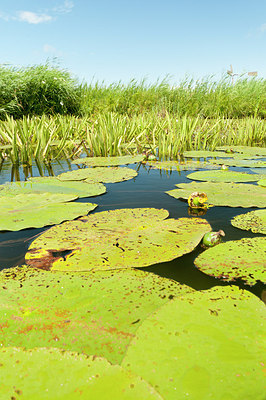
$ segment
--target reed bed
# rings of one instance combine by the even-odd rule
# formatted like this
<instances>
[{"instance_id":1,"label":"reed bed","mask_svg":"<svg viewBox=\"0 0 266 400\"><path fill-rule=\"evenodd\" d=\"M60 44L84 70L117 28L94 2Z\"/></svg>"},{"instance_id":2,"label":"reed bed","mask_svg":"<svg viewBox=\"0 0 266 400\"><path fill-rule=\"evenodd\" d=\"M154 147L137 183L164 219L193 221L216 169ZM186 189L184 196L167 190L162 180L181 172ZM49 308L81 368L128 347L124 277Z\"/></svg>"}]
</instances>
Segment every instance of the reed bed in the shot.
<instances>
[{"instance_id":1,"label":"reed bed","mask_svg":"<svg viewBox=\"0 0 266 400\"><path fill-rule=\"evenodd\" d=\"M55 116L27 117L17 120L12 117L0 122L0 158L9 159L14 164L31 165L33 160L40 162L49 162L54 159L72 159L84 152L89 156L110 156L141 153L149 151L161 159L169 158L176 159L186 150L197 150L208 149L212 150L221 145L242 145L265 146L266 134L266 121L258 118L252 117L240 119L228 119L224 117L213 119L185 116L174 117L167 113L163 116L152 113L148 113L141 115L136 114L131 116L111 112L100 114L96 117Z\"/></svg>"},{"instance_id":2,"label":"reed bed","mask_svg":"<svg viewBox=\"0 0 266 400\"><path fill-rule=\"evenodd\" d=\"M16 68L0 66L0 118L4 119L8 116L18 119L24 116L57 115L74 115L80 117L91 117L112 112L132 117L136 114L148 114L152 113L160 115L184 116L210 118L242 118L249 117L266 118L266 80L264 79L241 76L233 85L229 76L224 76L216 81L213 76L200 80L185 78L177 85L170 84L170 78L151 84L144 80L138 81L133 79L127 84L120 82L107 85L103 82L79 83L68 71L46 64L23 68Z\"/></svg>"}]
</instances>

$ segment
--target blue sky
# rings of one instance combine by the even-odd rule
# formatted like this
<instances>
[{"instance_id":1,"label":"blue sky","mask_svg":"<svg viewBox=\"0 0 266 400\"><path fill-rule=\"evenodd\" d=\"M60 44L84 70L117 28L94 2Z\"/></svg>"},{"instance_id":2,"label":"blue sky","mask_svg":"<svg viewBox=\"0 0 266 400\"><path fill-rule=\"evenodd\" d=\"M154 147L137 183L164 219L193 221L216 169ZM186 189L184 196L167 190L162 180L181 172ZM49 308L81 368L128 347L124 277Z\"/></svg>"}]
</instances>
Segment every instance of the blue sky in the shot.
<instances>
[{"instance_id":1,"label":"blue sky","mask_svg":"<svg viewBox=\"0 0 266 400\"><path fill-rule=\"evenodd\" d=\"M152 83L162 79L169 75L173 84L177 83L187 75L195 79L213 75L218 79L233 64L234 72L239 73L258 71L258 77L266 78L266 0L240 1L216 0L208 1L182 0L123 0L66 0L1 0L0 5L0 64L10 64L14 66L25 66L45 63L49 59L56 58L60 67L69 70L74 76L87 81L103 81L107 84L118 81L127 82L133 78L138 80L145 78Z\"/></svg>"}]
</instances>

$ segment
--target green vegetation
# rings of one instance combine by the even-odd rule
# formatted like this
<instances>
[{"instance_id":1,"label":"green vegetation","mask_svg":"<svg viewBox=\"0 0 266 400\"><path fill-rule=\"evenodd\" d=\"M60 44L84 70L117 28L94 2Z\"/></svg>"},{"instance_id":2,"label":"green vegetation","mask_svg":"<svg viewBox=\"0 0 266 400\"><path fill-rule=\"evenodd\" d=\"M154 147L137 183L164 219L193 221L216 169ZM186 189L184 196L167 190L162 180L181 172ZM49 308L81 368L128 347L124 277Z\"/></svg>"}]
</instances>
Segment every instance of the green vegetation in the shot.
<instances>
[{"instance_id":1,"label":"green vegetation","mask_svg":"<svg viewBox=\"0 0 266 400\"><path fill-rule=\"evenodd\" d=\"M0 67L0 156L10 159L13 164L31 165L33 160L48 162L53 159L65 158L70 159L85 151L88 156L117 156L147 152L155 154L160 158L178 158L185 150L213 150L218 146L237 146L241 145L264 146L266 126L266 79L239 79L233 86L226 77L217 82L210 78L201 81L185 80L176 87L172 87L166 80L151 85L144 80L140 82L133 80L128 85L120 83L108 85L97 83L91 84L80 83L71 77L70 72L46 64L37 66L22 68Z\"/></svg>"}]
</instances>

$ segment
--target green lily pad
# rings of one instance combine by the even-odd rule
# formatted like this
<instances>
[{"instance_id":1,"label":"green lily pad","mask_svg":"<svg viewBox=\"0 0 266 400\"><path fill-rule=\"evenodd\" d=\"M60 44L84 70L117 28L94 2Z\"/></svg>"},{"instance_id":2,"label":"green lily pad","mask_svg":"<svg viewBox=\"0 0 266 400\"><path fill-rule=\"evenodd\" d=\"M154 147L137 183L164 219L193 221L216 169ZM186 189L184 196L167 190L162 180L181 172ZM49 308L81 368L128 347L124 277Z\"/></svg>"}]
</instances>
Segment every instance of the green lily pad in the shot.
<instances>
[{"instance_id":1,"label":"green lily pad","mask_svg":"<svg viewBox=\"0 0 266 400\"><path fill-rule=\"evenodd\" d=\"M86 214L96 208L98 204L88 203L69 203L70 200L77 198L73 195L50 193L39 193L11 195L11 193L0 197L0 230L5 230L14 231L29 228L37 228L49 225L59 224L63 221L70 220Z\"/></svg>"},{"instance_id":2,"label":"green lily pad","mask_svg":"<svg viewBox=\"0 0 266 400\"><path fill-rule=\"evenodd\" d=\"M257 174L261 174L266 175L266 168L260 168L259 170L255 168L253 169L251 169L251 171Z\"/></svg>"},{"instance_id":3,"label":"green lily pad","mask_svg":"<svg viewBox=\"0 0 266 400\"><path fill-rule=\"evenodd\" d=\"M256 237L254 238L244 238L240 240L230 241L222 243L215 247L209 249L199 255L195 260L195 266L203 272L226 281L233 281L236 279L240 279L249 285L253 285L259 280L266 283L266 272L265 268L266 252L266 237Z\"/></svg>"},{"instance_id":4,"label":"green lily pad","mask_svg":"<svg viewBox=\"0 0 266 400\"><path fill-rule=\"evenodd\" d=\"M243 230L250 230L254 233L259 233L266 234L266 210L255 210L257 211L252 211L245 214L241 214L234 217L231 221L231 223L233 226Z\"/></svg>"},{"instance_id":5,"label":"green lily pad","mask_svg":"<svg viewBox=\"0 0 266 400\"><path fill-rule=\"evenodd\" d=\"M166 193L173 197L188 199L191 193L196 192L205 192L207 195L209 203L218 206L241 207L253 207L264 208L266 203L266 192L265 188L254 185L239 183L240 184L234 183L199 182L193 182L189 183L177 184L178 189L167 191Z\"/></svg>"},{"instance_id":6,"label":"green lily pad","mask_svg":"<svg viewBox=\"0 0 266 400\"><path fill-rule=\"evenodd\" d=\"M108 167L110 168L102 167L97 167L93 168L88 168L75 170L60 174L56 177L62 181L79 181L84 180L87 182L93 183L97 182L110 183L120 182L122 181L129 180L137 176L139 174L135 170L125 167Z\"/></svg>"},{"instance_id":7,"label":"green lily pad","mask_svg":"<svg viewBox=\"0 0 266 400\"><path fill-rule=\"evenodd\" d=\"M2 399L42 400L47 399L61 400L88 399L112 399L117 400L124 399L130 400L135 399L163 399L155 390L155 389L141 378L127 371L120 366L116 365L111 365L106 359L93 356L88 356L67 351L51 348L43 348L27 350L17 348L7 347L0 350L1 365L0 372L0 390Z\"/></svg>"},{"instance_id":8,"label":"green lily pad","mask_svg":"<svg viewBox=\"0 0 266 400\"><path fill-rule=\"evenodd\" d=\"M168 215L167 210L137 208L135 209L121 209L102 212L54 227L46 231L31 243L25 258L28 265L48 269L66 271L74 271L104 269L129 268L134 267L139 268L162 262L166 262L190 252L198 245L205 233L210 231L211 227L205 219L196 218L165 219ZM56 252L66 251L70 254L59 257Z\"/></svg>"},{"instance_id":9,"label":"green lily pad","mask_svg":"<svg viewBox=\"0 0 266 400\"><path fill-rule=\"evenodd\" d=\"M229 152L228 154L241 153L246 155L266 157L266 148L262 147L241 146L235 146L225 145L227 146L222 146L215 148L218 150L226 151ZM231 150L232 150L233 153L230 153Z\"/></svg>"},{"instance_id":10,"label":"green lily pad","mask_svg":"<svg viewBox=\"0 0 266 400\"><path fill-rule=\"evenodd\" d=\"M13 346L29 348L49 346L83 353L106 357L111 363L120 363L130 342L139 326L148 315L170 299L194 291L187 286L165 278L160 277L152 273L134 269L92 272L79 274L42 271L23 266L4 270L0 272L0 292L0 304L1 326L0 347Z\"/></svg>"},{"instance_id":11,"label":"green lily pad","mask_svg":"<svg viewBox=\"0 0 266 400\"><path fill-rule=\"evenodd\" d=\"M266 179L262 179L257 182L259 186L261 186L266 187Z\"/></svg>"},{"instance_id":12,"label":"green lily pad","mask_svg":"<svg viewBox=\"0 0 266 400\"><path fill-rule=\"evenodd\" d=\"M265 306L257 297L246 291L240 290L236 287L216 287L204 292L195 292L184 297L170 301L148 317L140 327L129 347L122 364L125 368L140 375L156 388L163 398L169 400L211 400L215 399L224 400L236 400L241 399L264 400L265 368L263 361L263 348L265 344L265 328L263 329L265 313Z\"/></svg>"},{"instance_id":13,"label":"green lily pad","mask_svg":"<svg viewBox=\"0 0 266 400\"><path fill-rule=\"evenodd\" d=\"M238 172L229 170L216 170L214 171L198 171L187 175L187 178L194 180L214 182L249 182L258 181L261 177L263 175L254 174L250 174L242 172Z\"/></svg>"},{"instance_id":14,"label":"green lily pad","mask_svg":"<svg viewBox=\"0 0 266 400\"><path fill-rule=\"evenodd\" d=\"M198 150L192 150L190 151L184 151L183 156L185 157L198 158L217 157L227 158L231 156L228 153L216 151ZM233 155L232 156L233 158Z\"/></svg>"},{"instance_id":15,"label":"green lily pad","mask_svg":"<svg viewBox=\"0 0 266 400\"><path fill-rule=\"evenodd\" d=\"M139 155L133 156L128 155L124 156L102 157L92 157L80 158L73 161L71 162L74 164L85 164L85 165L93 167L97 166L101 167L106 166L114 166L138 163L144 160L144 156L143 155Z\"/></svg>"},{"instance_id":16,"label":"green lily pad","mask_svg":"<svg viewBox=\"0 0 266 400\"><path fill-rule=\"evenodd\" d=\"M7 193L17 194L24 193L44 192L57 193L71 194L80 198L85 197L97 196L102 194L106 192L106 189L104 185L100 183L93 183L69 181L61 181L55 177L34 177L25 182L10 182L0 186L0 194Z\"/></svg>"},{"instance_id":17,"label":"green lily pad","mask_svg":"<svg viewBox=\"0 0 266 400\"><path fill-rule=\"evenodd\" d=\"M148 164L154 169L160 169L173 170L182 171L200 169L218 169L219 167L214 165L207 162L193 161L177 162L179 161L148 161Z\"/></svg>"},{"instance_id":18,"label":"green lily pad","mask_svg":"<svg viewBox=\"0 0 266 400\"><path fill-rule=\"evenodd\" d=\"M243 167L250 168L265 168L266 166L266 162L264 161L246 160L247 159L238 158L235 158L231 159L210 159L209 161L210 163L222 165L223 164L229 166Z\"/></svg>"}]
</instances>

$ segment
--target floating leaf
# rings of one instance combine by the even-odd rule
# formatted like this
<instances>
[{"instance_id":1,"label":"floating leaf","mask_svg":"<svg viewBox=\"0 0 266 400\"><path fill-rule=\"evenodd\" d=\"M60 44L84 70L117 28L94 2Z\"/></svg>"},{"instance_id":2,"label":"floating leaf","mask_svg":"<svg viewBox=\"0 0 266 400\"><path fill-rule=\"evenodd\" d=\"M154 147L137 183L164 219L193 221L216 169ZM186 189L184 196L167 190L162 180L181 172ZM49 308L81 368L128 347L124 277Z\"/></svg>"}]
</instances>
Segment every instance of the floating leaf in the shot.
<instances>
[{"instance_id":1,"label":"floating leaf","mask_svg":"<svg viewBox=\"0 0 266 400\"><path fill-rule=\"evenodd\" d=\"M236 279L244 280L246 284L253 285L259 280L266 283L265 259L266 261L266 238L262 237L256 237L254 238L244 238L240 240L226 242L205 251L198 256L195 261L195 265L203 272L226 281L233 281Z\"/></svg>"},{"instance_id":2,"label":"floating leaf","mask_svg":"<svg viewBox=\"0 0 266 400\"><path fill-rule=\"evenodd\" d=\"M260 168L259 170L255 168L253 169L251 169L251 171L257 174L261 174L266 175L266 168Z\"/></svg>"},{"instance_id":3,"label":"floating leaf","mask_svg":"<svg viewBox=\"0 0 266 400\"><path fill-rule=\"evenodd\" d=\"M112 399L116 400L123 399L127 400L138 399L153 399L162 400L161 396L146 382L141 378L125 370L120 366L116 365L112 365L105 359L61 350L53 348L43 348L27 350L16 348L9 347L0 349L1 368L0 369L0 392L3 399L21 399L27 400L50 399L59 400L64 399L68 400L81 399Z\"/></svg>"},{"instance_id":4,"label":"floating leaf","mask_svg":"<svg viewBox=\"0 0 266 400\"><path fill-rule=\"evenodd\" d=\"M250 230L254 233L261 233L266 234L266 210L255 210L257 211L252 211L245 214L241 214L234 217L231 221L231 222L233 226L243 230Z\"/></svg>"},{"instance_id":5,"label":"floating leaf","mask_svg":"<svg viewBox=\"0 0 266 400\"><path fill-rule=\"evenodd\" d=\"M148 161L148 164L154 169L160 169L173 170L182 171L200 169L217 169L220 167L211 164L207 162L193 161L180 162L176 161Z\"/></svg>"},{"instance_id":6,"label":"floating leaf","mask_svg":"<svg viewBox=\"0 0 266 400\"><path fill-rule=\"evenodd\" d=\"M254 174L250 174L242 172L238 172L229 170L216 170L214 171L198 171L187 175L187 178L194 180L214 182L249 182L258 181L261 177L263 175Z\"/></svg>"},{"instance_id":7,"label":"floating leaf","mask_svg":"<svg viewBox=\"0 0 266 400\"><path fill-rule=\"evenodd\" d=\"M45 232L32 242L26 255L27 264L37 267L55 270L70 271L76 271L98 269L111 269L118 268L143 267L162 262L166 262L190 252L198 245L205 233L212 229L206 220L195 218L165 219L168 215L167 210L137 208L135 209L121 209L101 212L81 219L52 228ZM53 253L66 251L70 253L61 257Z\"/></svg>"},{"instance_id":8,"label":"floating leaf","mask_svg":"<svg viewBox=\"0 0 266 400\"><path fill-rule=\"evenodd\" d=\"M266 157L266 148L262 147L241 146L233 146L227 145L225 146L221 146L216 148L216 150L219 150L226 151L230 154L233 153L241 153L247 155L254 155L264 157Z\"/></svg>"},{"instance_id":9,"label":"floating leaf","mask_svg":"<svg viewBox=\"0 0 266 400\"><path fill-rule=\"evenodd\" d=\"M104 185L100 183L91 183L83 182L67 181L63 182L55 177L34 177L25 182L10 182L0 186L0 194L7 193L17 194L22 193L46 192L52 193L56 193L71 194L77 197L87 197L96 196L105 193L106 189Z\"/></svg>"},{"instance_id":10,"label":"floating leaf","mask_svg":"<svg viewBox=\"0 0 266 400\"><path fill-rule=\"evenodd\" d=\"M253 168L265 168L266 166L266 162L264 161L247 160L240 158L236 158L232 159L210 159L209 161L210 163L219 164L221 165L222 164L230 166L242 167Z\"/></svg>"},{"instance_id":11,"label":"floating leaf","mask_svg":"<svg viewBox=\"0 0 266 400\"><path fill-rule=\"evenodd\" d=\"M240 183L241 184L233 183L199 182L192 182L190 183L177 184L178 189L167 191L166 193L173 197L188 199L191 193L196 191L200 192L204 192L207 194L209 203L218 206L241 207L258 207L262 208L265 207L266 201L266 190L262 187Z\"/></svg>"},{"instance_id":12,"label":"floating leaf","mask_svg":"<svg viewBox=\"0 0 266 400\"><path fill-rule=\"evenodd\" d=\"M35 193L31 194L24 194L0 196L0 230L5 230L14 231L32 227L37 228L48 225L59 224L60 222L76 218L79 216L84 215L96 208L98 204L88 203L69 203L69 201L75 199L74 195L50 193Z\"/></svg>"},{"instance_id":13,"label":"floating leaf","mask_svg":"<svg viewBox=\"0 0 266 400\"><path fill-rule=\"evenodd\" d=\"M135 170L125 167L119 168L121 167L108 167L110 168L102 167L97 167L93 168L88 168L75 170L67 172L57 176L61 181L77 181L86 180L86 182L90 182L94 183L96 182L111 183L119 182L131 179L137 176L139 174Z\"/></svg>"},{"instance_id":14,"label":"floating leaf","mask_svg":"<svg viewBox=\"0 0 266 400\"><path fill-rule=\"evenodd\" d=\"M228 153L216 151L198 150L192 150L190 151L184 151L183 156L185 157L198 158L217 157L227 158L230 157ZM233 153L232 156L233 158Z\"/></svg>"},{"instance_id":15,"label":"floating leaf","mask_svg":"<svg viewBox=\"0 0 266 400\"><path fill-rule=\"evenodd\" d=\"M263 361L263 349L265 342L265 330L263 326L265 314L265 306L257 297L246 291L240 290L236 287L216 287L204 292L195 292L183 297L170 301L148 317L140 327L129 347L122 364L125 368L140 375L156 388L163 398L169 400L184 400L243 399L262 400L265 393L264 389L265 379L264 375L265 369Z\"/></svg>"},{"instance_id":16,"label":"floating leaf","mask_svg":"<svg viewBox=\"0 0 266 400\"><path fill-rule=\"evenodd\" d=\"M262 179L258 181L258 185L261 186L266 187L266 179Z\"/></svg>"},{"instance_id":17,"label":"floating leaf","mask_svg":"<svg viewBox=\"0 0 266 400\"><path fill-rule=\"evenodd\" d=\"M134 336L137 329L148 315L173 297L194 291L187 286L151 273L133 269L125 270L101 271L78 274L42 271L31 268L25 267L8 269L0 271L0 285L2 289L0 293L0 301L1 329L0 346L16 346L29 348L50 346L82 353L103 356L113 363L120 363L130 341Z\"/></svg>"},{"instance_id":18,"label":"floating leaf","mask_svg":"<svg viewBox=\"0 0 266 400\"><path fill-rule=\"evenodd\" d=\"M139 155L133 156L127 155L125 156L101 157L92 157L80 158L73 161L71 162L74 164L85 164L85 165L93 167L98 166L102 167L105 166L114 166L130 164L137 163L143 161L144 157L143 155Z\"/></svg>"}]
</instances>

